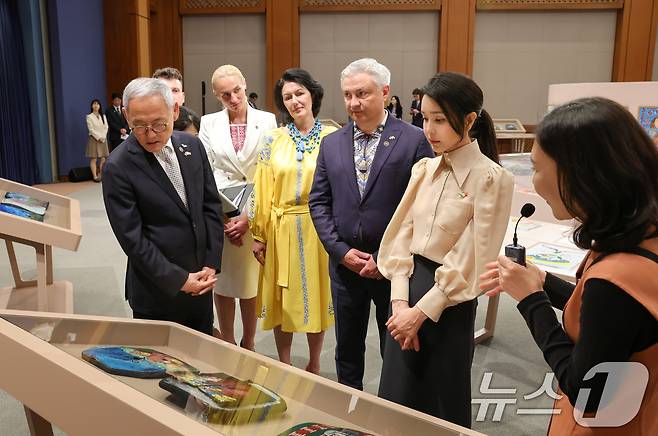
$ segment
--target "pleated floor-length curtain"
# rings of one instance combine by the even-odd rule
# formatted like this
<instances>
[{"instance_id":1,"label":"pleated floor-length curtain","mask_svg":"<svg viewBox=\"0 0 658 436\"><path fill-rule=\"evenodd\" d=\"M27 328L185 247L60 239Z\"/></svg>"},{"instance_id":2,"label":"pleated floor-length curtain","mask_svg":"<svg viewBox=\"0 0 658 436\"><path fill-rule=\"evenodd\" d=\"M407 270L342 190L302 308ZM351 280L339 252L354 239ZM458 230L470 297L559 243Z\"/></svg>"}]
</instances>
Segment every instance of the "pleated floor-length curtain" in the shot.
<instances>
[{"instance_id":1,"label":"pleated floor-length curtain","mask_svg":"<svg viewBox=\"0 0 658 436\"><path fill-rule=\"evenodd\" d=\"M28 86L25 75L25 59L16 2L21 0L0 0L0 177L26 184L31 185L38 181L38 170L31 122Z\"/></svg>"}]
</instances>

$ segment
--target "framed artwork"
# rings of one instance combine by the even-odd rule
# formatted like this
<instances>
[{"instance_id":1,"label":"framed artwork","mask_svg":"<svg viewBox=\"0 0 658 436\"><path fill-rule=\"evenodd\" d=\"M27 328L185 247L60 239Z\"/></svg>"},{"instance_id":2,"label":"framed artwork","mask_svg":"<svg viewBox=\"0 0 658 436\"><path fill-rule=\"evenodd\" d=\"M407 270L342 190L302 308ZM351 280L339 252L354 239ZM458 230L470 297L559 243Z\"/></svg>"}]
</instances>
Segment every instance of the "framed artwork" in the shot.
<instances>
[{"instance_id":1,"label":"framed artwork","mask_svg":"<svg viewBox=\"0 0 658 436\"><path fill-rule=\"evenodd\" d=\"M644 129L652 140L658 145L658 107L639 107L638 118L639 123Z\"/></svg>"},{"instance_id":2,"label":"framed artwork","mask_svg":"<svg viewBox=\"0 0 658 436\"><path fill-rule=\"evenodd\" d=\"M506 133L525 133L526 131L519 119L493 119L494 126L495 132Z\"/></svg>"}]
</instances>

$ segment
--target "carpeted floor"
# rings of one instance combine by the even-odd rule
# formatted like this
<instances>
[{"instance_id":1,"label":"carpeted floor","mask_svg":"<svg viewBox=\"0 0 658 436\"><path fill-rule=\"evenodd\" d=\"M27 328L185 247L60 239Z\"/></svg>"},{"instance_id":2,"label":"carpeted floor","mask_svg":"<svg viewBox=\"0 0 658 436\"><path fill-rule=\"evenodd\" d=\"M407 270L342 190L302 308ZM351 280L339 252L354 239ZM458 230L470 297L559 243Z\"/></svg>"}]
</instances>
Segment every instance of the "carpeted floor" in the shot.
<instances>
[{"instance_id":1,"label":"carpeted floor","mask_svg":"<svg viewBox=\"0 0 658 436\"><path fill-rule=\"evenodd\" d=\"M484 421L476 422L479 405L473 405L473 428L486 434L506 436L545 434L549 416L529 414L528 409L550 409L553 400L544 393L527 401L524 397L534 393L540 388L549 369L532 339L512 300L505 296L501 299L495 336L486 343L476 347L472 372L472 399L509 400L499 420L494 419L496 403L490 405ZM128 317L132 314L123 297L123 283L125 271L125 257L111 231L103 205L100 185L89 182L81 184L62 184L47 188L80 200L81 206L83 237L77 253L54 248L54 279L71 281L74 286L74 313ZM21 404L0 389L0 436L16 436L29 434ZM374 317L371 315L366 357L365 391L376 394L381 366ZM333 355L335 346L334 331L327 332L322 358L322 375L332 380L336 379ZM276 358L276 349L271 332L258 331L256 341L257 352ZM35 266L34 251L26 247L17 247L17 254L26 278L34 274ZM303 368L306 363L307 347L304 335L295 335L293 346L293 365ZM6 250L0 251L0 286L7 286L12 282ZM480 385L485 373L493 373L488 389L515 389L514 393L505 394L480 392ZM481 327L486 306L486 297L480 299L477 328ZM501 408L506 403L498 403Z\"/></svg>"}]
</instances>

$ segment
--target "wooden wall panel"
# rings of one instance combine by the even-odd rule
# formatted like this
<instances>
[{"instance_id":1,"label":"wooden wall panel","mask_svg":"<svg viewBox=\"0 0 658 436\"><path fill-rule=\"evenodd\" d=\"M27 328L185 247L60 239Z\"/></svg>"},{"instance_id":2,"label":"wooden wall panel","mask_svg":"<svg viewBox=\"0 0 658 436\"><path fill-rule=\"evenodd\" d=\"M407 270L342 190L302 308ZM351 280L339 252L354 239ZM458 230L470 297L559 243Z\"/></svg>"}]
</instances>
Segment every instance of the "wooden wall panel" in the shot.
<instances>
[{"instance_id":1,"label":"wooden wall panel","mask_svg":"<svg viewBox=\"0 0 658 436\"><path fill-rule=\"evenodd\" d=\"M182 36L182 27L181 18L178 8L178 2L170 0L150 0L149 9L149 19L150 63L151 73L157 69L167 66L175 67L183 73Z\"/></svg>"},{"instance_id":2,"label":"wooden wall panel","mask_svg":"<svg viewBox=\"0 0 658 436\"><path fill-rule=\"evenodd\" d=\"M107 92L107 101L109 102L112 92L117 92L121 93L128 82L138 75L139 67L138 47L137 0L104 0L103 5L106 70Z\"/></svg>"},{"instance_id":3,"label":"wooden wall panel","mask_svg":"<svg viewBox=\"0 0 658 436\"><path fill-rule=\"evenodd\" d=\"M299 66L300 53L299 38L299 0L267 0L266 25L267 67L266 84L267 88L266 101L267 109L274 110L273 94L273 87L285 69Z\"/></svg>"},{"instance_id":4,"label":"wooden wall panel","mask_svg":"<svg viewBox=\"0 0 658 436\"><path fill-rule=\"evenodd\" d=\"M268 0L179 0L179 9L181 15L196 14L233 14L256 13L264 13L266 9L266 4ZM174 0L169 0L173 2Z\"/></svg>"},{"instance_id":5,"label":"wooden wall panel","mask_svg":"<svg viewBox=\"0 0 658 436\"><path fill-rule=\"evenodd\" d=\"M473 54L475 18L475 0L443 0L441 12L441 19L440 28L438 66L438 71L447 71L460 72L468 75L472 75L473 63Z\"/></svg>"},{"instance_id":6,"label":"wooden wall panel","mask_svg":"<svg viewBox=\"0 0 658 436\"><path fill-rule=\"evenodd\" d=\"M436 10L440 9L442 0L300 0L300 10L303 12L359 12L392 11L419 11Z\"/></svg>"},{"instance_id":7,"label":"wooden wall panel","mask_svg":"<svg viewBox=\"0 0 658 436\"><path fill-rule=\"evenodd\" d=\"M624 9L618 13L612 81L643 81L652 79L653 57L655 45L656 19L658 15L658 0L625 0Z\"/></svg>"},{"instance_id":8,"label":"wooden wall panel","mask_svg":"<svg viewBox=\"0 0 658 436\"><path fill-rule=\"evenodd\" d=\"M603 9L622 9L625 0L477 0L477 6L478 10L580 10Z\"/></svg>"}]
</instances>

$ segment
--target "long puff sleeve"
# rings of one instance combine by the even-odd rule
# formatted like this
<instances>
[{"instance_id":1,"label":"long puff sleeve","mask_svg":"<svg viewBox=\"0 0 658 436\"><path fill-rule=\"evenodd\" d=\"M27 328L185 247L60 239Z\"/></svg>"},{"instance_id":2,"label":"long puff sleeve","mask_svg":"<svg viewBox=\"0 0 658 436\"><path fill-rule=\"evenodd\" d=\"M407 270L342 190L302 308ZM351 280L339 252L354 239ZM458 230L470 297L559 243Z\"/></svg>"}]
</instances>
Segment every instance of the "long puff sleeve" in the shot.
<instances>
[{"instance_id":1,"label":"long puff sleeve","mask_svg":"<svg viewBox=\"0 0 658 436\"><path fill-rule=\"evenodd\" d=\"M418 301L417 307L436 323L445 308L477 298L481 293L478 287L478 276L485 272L485 264L496 259L507 228L510 212L514 183L513 175L501 167L491 167L479 180L475 189L473 219L455 245L445 256L442 265L435 271L435 285Z\"/></svg>"},{"instance_id":2,"label":"long puff sleeve","mask_svg":"<svg viewBox=\"0 0 658 436\"><path fill-rule=\"evenodd\" d=\"M409 300L409 279L413 273L414 265L413 256L410 249L413 235L413 227L412 206L415 199L429 158L424 158L415 164L412 169L412 174L405 192L394 214L385 231L380 246L377 264L379 270L382 275L391 281L391 300Z\"/></svg>"},{"instance_id":3,"label":"long puff sleeve","mask_svg":"<svg viewBox=\"0 0 658 436\"><path fill-rule=\"evenodd\" d=\"M249 203L248 216L250 229L255 240L263 243L267 243L267 231L271 218L271 206L274 193L274 174L270 162L273 141L276 130L264 134L261 145L259 143L259 153L254 180L254 188Z\"/></svg>"}]
</instances>

